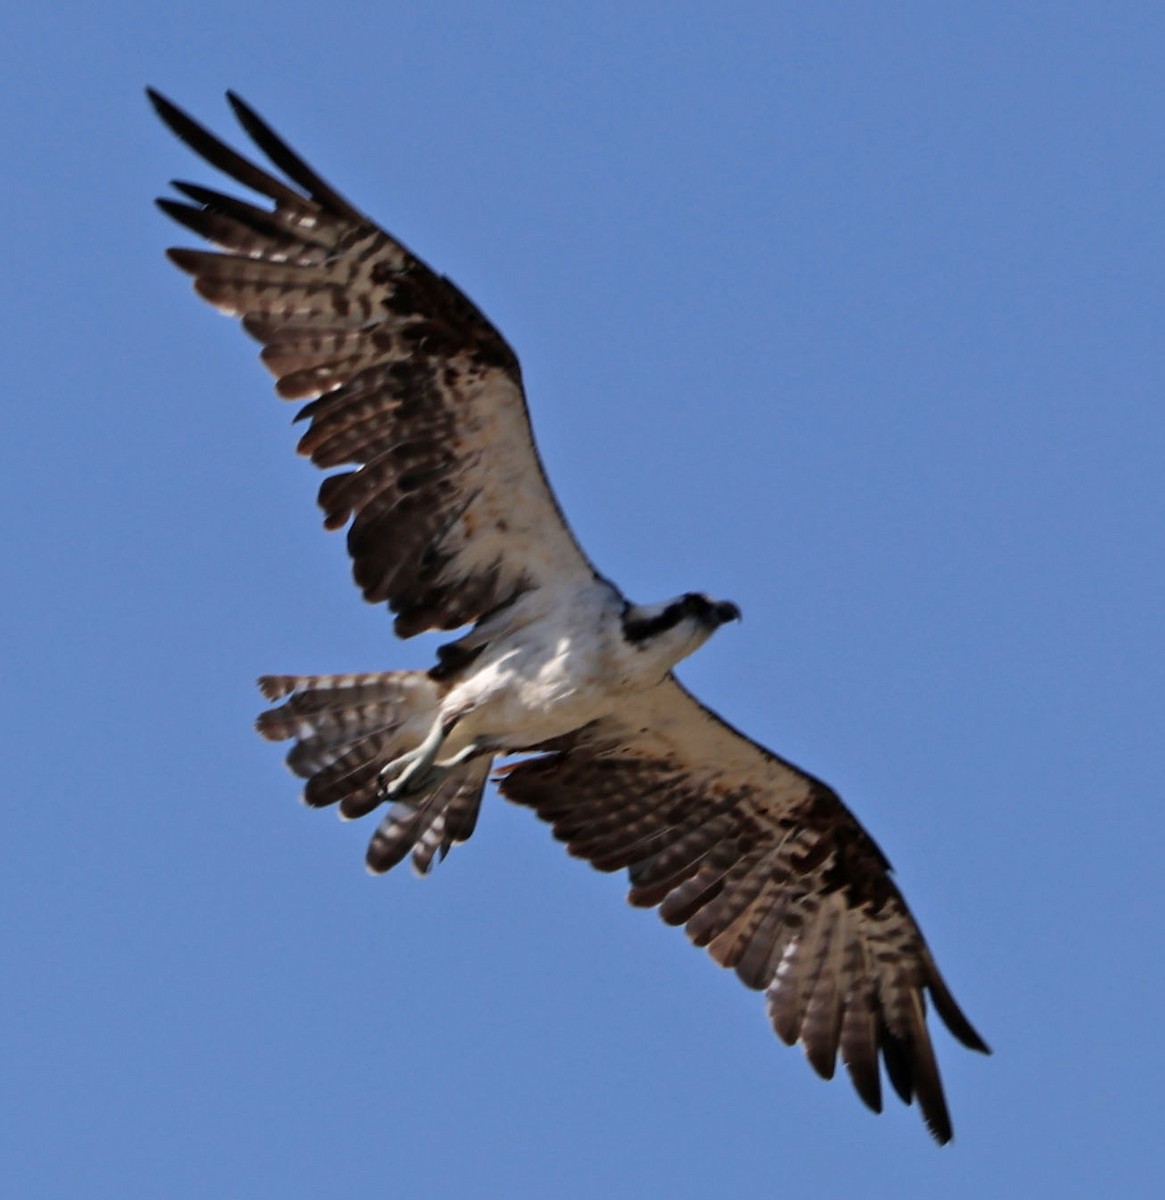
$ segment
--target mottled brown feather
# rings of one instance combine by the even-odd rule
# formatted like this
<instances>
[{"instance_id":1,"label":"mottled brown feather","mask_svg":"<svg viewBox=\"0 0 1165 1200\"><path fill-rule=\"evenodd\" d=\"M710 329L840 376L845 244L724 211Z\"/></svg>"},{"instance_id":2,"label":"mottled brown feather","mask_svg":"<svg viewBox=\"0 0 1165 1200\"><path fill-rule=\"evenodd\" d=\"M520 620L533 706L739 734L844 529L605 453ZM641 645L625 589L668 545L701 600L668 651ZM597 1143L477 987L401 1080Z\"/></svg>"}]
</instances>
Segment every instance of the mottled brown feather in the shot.
<instances>
[{"instance_id":1,"label":"mottled brown feather","mask_svg":"<svg viewBox=\"0 0 1165 1200\"><path fill-rule=\"evenodd\" d=\"M211 165L274 203L269 210L192 183L176 185L190 203L162 200L161 211L218 247L218 251L170 250L171 261L193 277L198 294L241 321L263 345L262 357L284 398L310 400L299 416L311 423L299 446L320 468L352 467L323 481L319 497L327 529L351 524L348 540L355 579L370 602L388 603L401 636L466 625L541 582L588 582L595 574L570 533L543 474L529 427L517 358L503 338L466 296L361 213L316 173L237 96L228 95L240 124L291 185L243 157L159 94L149 92L157 112L176 134Z\"/></svg>"},{"instance_id":2,"label":"mottled brown feather","mask_svg":"<svg viewBox=\"0 0 1165 1200\"><path fill-rule=\"evenodd\" d=\"M880 1110L879 1056L895 1089L907 1103L917 1099L930 1132L940 1143L951 1139L951 1128L925 1017L925 992L936 996L936 1009L955 1035L973 1049L988 1049L953 1001L893 880L885 856L831 789L746 739L697 703L670 677L654 690L624 699L619 713L549 747L541 757L509 768L499 783L505 796L535 809L573 852L604 870L628 867L633 904L658 905L665 921L685 924L691 938L750 986L765 991L769 1017L778 1036L789 1044L800 1041L815 1072L829 1079L840 1052L859 1096L874 1110Z\"/></svg>"},{"instance_id":3,"label":"mottled brown feather","mask_svg":"<svg viewBox=\"0 0 1165 1200\"><path fill-rule=\"evenodd\" d=\"M218 249L168 252L208 302L242 320L284 398L307 401L295 419L308 423L298 450L323 469L347 468L325 478L318 493L328 529L347 529L354 577L369 601L388 603L401 636L473 623L534 586L586 584L595 574L569 532L543 474L531 436L517 357L472 301L349 203L234 94L227 95L241 126L291 185L236 152L157 93L149 92L159 116L209 164L271 202L267 209L190 182L174 184L186 201L160 200L161 211ZM571 851L603 870L629 869L632 903L655 907L750 987L764 991L773 1029L785 1042L801 1041L813 1069L830 1078L840 1052L858 1095L877 1112L882 1104L879 1059L902 1100L917 1101L935 1139L948 1141L952 1130L925 1017L925 994L954 1035L973 1049L988 1050L948 991L878 847L829 788L746 739L696 703L669 677L658 687L622 701L619 715L542 747L544 755L509 768L500 786L508 798L533 807ZM363 816L384 800L382 768L420 740L452 668L453 657L428 675L270 676L259 683L274 707L257 720L264 737L294 740L288 759L310 804L337 804L344 816ZM458 768L426 796L392 805L368 847L369 869L385 871L409 855L421 873L473 830L491 759L485 755Z\"/></svg>"}]
</instances>

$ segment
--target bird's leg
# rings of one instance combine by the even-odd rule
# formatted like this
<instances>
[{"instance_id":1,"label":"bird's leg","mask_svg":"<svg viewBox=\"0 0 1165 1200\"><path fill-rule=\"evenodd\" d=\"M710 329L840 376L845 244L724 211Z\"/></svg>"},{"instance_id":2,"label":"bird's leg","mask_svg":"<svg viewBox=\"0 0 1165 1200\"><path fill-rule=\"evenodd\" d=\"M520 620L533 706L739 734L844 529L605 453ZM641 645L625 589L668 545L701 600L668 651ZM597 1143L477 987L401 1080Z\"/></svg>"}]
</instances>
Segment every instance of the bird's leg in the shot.
<instances>
[{"instance_id":1,"label":"bird's leg","mask_svg":"<svg viewBox=\"0 0 1165 1200\"><path fill-rule=\"evenodd\" d=\"M449 758L439 762L436 758L457 720L445 723L438 719L425 738L417 747L387 764L380 773L386 799L397 800L437 787L449 772L478 754L484 746L480 739L473 741Z\"/></svg>"},{"instance_id":2,"label":"bird's leg","mask_svg":"<svg viewBox=\"0 0 1165 1200\"><path fill-rule=\"evenodd\" d=\"M438 718L433 724L425 738L419 745L394 759L381 769L379 777L383 785L386 798L393 799L417 792L421 789L452 726Z\"/></svg>"},{"instance_id":3,"label":"bird's leg","mask_svg":"<svg viewBox=\"0 0 1165 1200\"><path fill-rule=\"evenodd\" d=\"M479 738L471 742L461 750L452 756L439 762L434 762L433 769L445 773L468 761L488 748L490 744L486 739Z\"/></svg>"}]
</instances>

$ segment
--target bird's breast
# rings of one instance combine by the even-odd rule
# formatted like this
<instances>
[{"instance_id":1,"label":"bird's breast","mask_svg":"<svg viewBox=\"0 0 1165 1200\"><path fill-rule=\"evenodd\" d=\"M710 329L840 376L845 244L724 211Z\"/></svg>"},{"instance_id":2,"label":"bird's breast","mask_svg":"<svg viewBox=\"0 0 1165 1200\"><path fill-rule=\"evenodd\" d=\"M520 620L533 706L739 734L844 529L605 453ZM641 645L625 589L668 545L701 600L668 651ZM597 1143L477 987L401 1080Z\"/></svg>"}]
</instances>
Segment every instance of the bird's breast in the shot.
<instances>
[{"instance_id":1,"label":"bird's breast","mask_svg":"<svg viewBox=\"0 0 1165 1200\"><path fill-rule=\"evenodd\" d=\"M447 705L465 713L463 735L489 736L512 748L534 745L567 734L610 712L626 683L617 660L615 638L603 607L591 604L553 613L498 638L476 662L472 673L448 696Z\"/></svg>"}]
</instances>

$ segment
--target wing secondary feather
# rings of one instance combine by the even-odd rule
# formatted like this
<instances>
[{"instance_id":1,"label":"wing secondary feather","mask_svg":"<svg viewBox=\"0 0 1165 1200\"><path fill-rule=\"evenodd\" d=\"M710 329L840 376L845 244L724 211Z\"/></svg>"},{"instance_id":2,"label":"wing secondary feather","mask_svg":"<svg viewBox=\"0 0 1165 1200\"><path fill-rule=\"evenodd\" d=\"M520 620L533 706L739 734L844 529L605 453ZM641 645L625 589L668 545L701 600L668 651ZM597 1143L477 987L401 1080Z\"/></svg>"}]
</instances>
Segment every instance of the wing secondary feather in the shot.
<instances>
[{"instance_id":1,"label":"wing secondary feather","mask_svg":"<svg viewBox=\"0 0 1165 1200\"><path fill-rule=\"evenodd\" d=\"M148 93L162 121L206 162L266 201L258 204L194 183L174 183L182 199L159 199L160 209L214 249L171 249L170 259L193 278L196 291L258 339L281 398L307 401L295 419L308 423L297 449L328 474L318 491L326 528L345 528L356 581L368 601L388 604L400 636L479 623L473 632L442 650L431 673L263 677L265 695L286 701L258 719L265 737L297 740L288 757L312 805L338 804L345 817L365 816L387 799L406 757L434 747L479 700L441 706L492 639L541 619L545 657L502 645L532 676L560 657L579 654L586 665L547 701L527 701L519 678L501 711L504 736L471 740L441 768L428 794L399 793L371 841L368 866L386 871L410 855L421 872L472 833L493 754L505 746L523 746L609 710L609 715L546 745L499 775L503 795L535 809L573 853L605 871L628 870L631 903L653 908L765 998L770 1022L782 1041L802 1044L815 1072L830 1079L840 1056L862 1101L880 1112L883 1074L905 1103L917 1100L932 1136L945 1143L953 1134L926 1017L927 998L956 1038L972 1049L989 1052L949 991L877 845L830 788L740 734L690 696L671 675L649 690L632 691L679 659L678 651L648 676L611 671L610 691L557 724L528 725L563 696L585 695L604 644L591 627L606 628L608 649L644 648L677 627L684 603L647 607L644 619L626 622L631 606L609 588L611 612L571 624L560 616L597 578L560 511L537 456L515 353L469 298L341 196L236 95L227 96L243 129L279 175L234 150L160 95ZM508 603L545 588L514 626ZM720 621L740 611L722 603Z\"/></svg>"},{"instance_id":2,"label":"wing secondary feather","mask_svg":"<svg viewBox=\"0 0 1165 1200\"><path fill-rule=\"evenodd\" d=\"M470 624L527 589L589 581L594 572L575 541L549 488L534 445L516 355L468 297L341 197L236 96L228 98L244 129L290 184L245 158L156 92L149 92L156 111L174 132L211 165L273 203L264 208L196 184L175 184L187 201L159 200L162 211L218 249L171 249L171 260L194 278L196 291L221 311L237 317L264 348L261 355L283 398L310 400L296 418L309 423L297 449L322 468L349 467L325 480L318 493L327 528L347 530L354 576L367 601L388 603L400 636Z\"/></svg>"},{"instance_id":3,"label":"wing secondary feather","mask_svg":"<svg viewBox=\"0 0 1165 1200\"><path fill-rule=\"evenodd\" d=\"M971 1049L989 1049L956 1004L939 973L921 932L891 877L891 865L833 790L736 732L669 677L658 688L626 699L617 716L605 719L503 773L500 784L504 796L535 809L572 853L607 871L628 869L632 905L658 907L665 922L685 926L690 938L752 988L764 990L773 1029L785 1043L802 1042L810 1064L822 1077L831 1078L839 1052L859 1095L874 1111L882 1111L880 1061L893 1087L907 1104L917 1098L928 1128L939 1143L951 1140L951 1123L925 1017L927 994L952 1034Z\"/></svg>"}]
</instances>

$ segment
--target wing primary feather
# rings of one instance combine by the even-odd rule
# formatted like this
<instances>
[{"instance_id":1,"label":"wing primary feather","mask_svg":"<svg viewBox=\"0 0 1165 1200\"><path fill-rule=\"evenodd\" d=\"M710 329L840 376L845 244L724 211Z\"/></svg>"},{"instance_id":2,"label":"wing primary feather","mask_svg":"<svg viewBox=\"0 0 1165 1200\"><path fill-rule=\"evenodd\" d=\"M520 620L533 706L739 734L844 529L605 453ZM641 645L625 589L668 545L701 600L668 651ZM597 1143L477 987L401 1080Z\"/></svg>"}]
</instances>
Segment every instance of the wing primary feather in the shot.
<instances>
[{"instance_id":1,"label":"wing primary feather","mask_svg":"<svg viewBox=\"0 0 1165 1200\"><path fill-rule=\"evenodd\" d=\"M303 261L323 262L330 250L326 237L317 235L302 221L289 220L280 210L264 209L240 199L175 180L171 185L199 206L192 211L200 213L217 229L227 228L224 222L230 222L237 236L245 232L251 235L259 252L266 255L294 250ZM193 224L183 215L177 215L170 205L176 202L159 200L159 207L186 227L207 237L214 237Z\"/></svg>"},{"instance_id":2,"label":"wing primary feather","mask_svg":"<svg viewBox=\"0 0 1165 1200\"><path fill-rule=\"evenodd\" d=\"M841 1054L852 1083L859 1096L871 1110L879 1114L883 1108L878 1052L878 1018L869 964L865 948L860 938L854 937L850 949L850 960L846 974L848 989L844 999L844 1007L839 1038Z\"/></svg>"},{"instance_id":3,"label":"wing primary feather","mask_svg":"<svg viewBox=\"0 0 1165 1200\"><path fill-rule=\"evenodd\" d=\"M946 1104L940 1075L926 1024L924 1002L920 991L911 992L910 1032L909 1039L913 1086L925 1123L934 1138L941 1144L949 1142L953 1136L952 1124Z\"/></svg>"},{"instance_id":4,"label":"wing primary feather","mask_svg":"<svg viewBox=\"0 0 1165 1200\"><path fill-rule=\"evenodd\" d=\"M914 1084L909 1047L905 1039L899 1036L884 1024L881 1033L881 1052L887 1075L895 1091L903 1102L908 1105L912 1103Z\"/></svg>"},{"instance_id":5,"label":"wing primary feather","mask_svg":"<svg viewBox=\"0 0 1165 1200\"><path fill-rule=\"evenodd\" d=\"M357 223L366 222L367 218L307 165L263 119L233 91L227 91L226 97L242 127L271 161L291 179L305 189L312 198L333 212Z\"/></svg>"},{"instance_id":6,"label":"wing primary feather","mask_svg":"<svg viewBox=\"0 0 1165 1200\"><path fill-rule=\"evenodd\" d=\"M953 997L928 953L929 976L927 987L936 1011L953 1036L968 1048L990 1055L992 1052L989 1046L970 1023Z\"/></svg>"},{"instance_id":7,"label":"wing primary feather","mask_svg":"<svg viewBox=\"0 0 1165 1200\"><path fill-rule=\"evenodd\" d=\"M818 1075L827 1080L832 1078L835 1071L841 1016L839 991L840 943L843 937L844 916L834 903L825 913L814 977L810 984L801 1029L801 1036L808 1060Z\"/></svg>"},{"instance_id":8,"label":"wing primary feather","mask_svg":"<svg viewBox=\"0 0 1165 1200\"><path fill-rule=\"evenodd\" d=\"M147 88L147 94L158 115L174 134L196 153L225 174L252 190L301 210L305 203L304 198L284 183L255 165L223 142L198 122L152 88Z\"/></svg>"},{"instance_id":9,"label":"wing primary feather","mask_svg":"<svg viewBox=\"0 0 1165 1200\"><path fill-rule=\"evenodd\" d=\"M207 206L198 207L161 197L156 202L161 211L184 227L225 249L249 253L253 257L261 251L263 257L270 258L287 251L293 251L302 239L284 230L275 221L243 220ZM293 261L302 261L302 252L294 256Z\"/></svg>"},{"instance_id":10,"label":"wing primary feather","mask_svg":"<svg viewBox=\"0 0 1165 1200\"><path fill-rule=\"evenodd\" d=\"M298 447L321 467L359 466L324 478L318 496L328 529L346 525L354 577L368 600L388 602L399 636L490 621L526 591L592 586L598 576L577 546L546 483L531 436L517 358L474 303L351 205L232 91L226 96L244 131L287 182L244 157L151 88L149 101L172 132L212 166L273 204L271 211L194 183L174 183L188 203L160 199L160 211L226 252L174 249L168 255L212 304L241 318L285 397L310 399L296 419L311 422ZM925 992L954 1037L973 1050L990 1051L953 999L892 879L887 858L832 790L725 724L668 675L652 689L619 694L609 716L533 747L543 754L506 770L502 794L534 808L574 853L602 870L629 868L631 903L655 907L751 988L764 989L774 1030L785 1042L801 1041L813 1070L832 1077L839 1051L859 1097L876 1112L882 1109L881 1067L906 1104L917 1098L928 1128L940 1143L951 1139L951 1125L927 1024ZM287 701L258 720L264 737L296 740L287 762L303 779L309 805L338 804L345 817L366 814L384 800L379 771L413 741L440 685L438 674L263 678L267 699ZM392 808L369 846L369 869L383 871L408 855L422 874L473 831L491 758L483 755L417 801Z\"/></svg>"},{"instance_id":11,"label":"wing primary feather","mask_svg":"<svg viewBox=\"0 0 1165 1200\"><path fill-rule=\"evenodd\" d=\"M632 904L657 905L665 922L685 925L690 938L749 987L765 991L770 1024L781 1041L802 1044L810 1067L824 1078L834 1077L839 1054L860 1100L876 1113L883 1108L882 1069L905 1104L917 1100L929 1132L940 1144L951 1138L951 1124L926 1020L925 991L956 1036L974 1049L987 1048L952 999L893 880L886 857L832 790L758 747L750 762L750 744L668 679L663 694L588 728L577 740L561 739L540 758L513 765L501 781L503 795L534 808L574 853L602 869L629 868Z\"/></svg>"}]
</instances>

